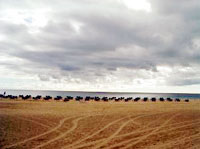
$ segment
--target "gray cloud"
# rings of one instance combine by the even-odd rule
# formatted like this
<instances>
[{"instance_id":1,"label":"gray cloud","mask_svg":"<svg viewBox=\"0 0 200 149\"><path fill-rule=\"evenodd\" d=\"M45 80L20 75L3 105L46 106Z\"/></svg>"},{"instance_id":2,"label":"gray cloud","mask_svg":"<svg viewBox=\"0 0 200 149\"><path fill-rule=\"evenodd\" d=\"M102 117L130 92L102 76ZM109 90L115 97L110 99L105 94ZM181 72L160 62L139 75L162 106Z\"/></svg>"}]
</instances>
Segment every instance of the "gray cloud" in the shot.
<instances>
[{"instance_id":1,"label":"gray cloud","mask_svg":"<svg viewBox=\"0 0 200 149\"><path fill-rule=\"evenodd\" d=\"M25 15L23 19L25 23L13 23L12 20L5 20L5 16L0 15L0 33L4 36L2 41L0 37L0 52L11 57L23 60L23 63L0 62L1 65L8 67L14 71L19 72L24 72L28 75L33 76L38 76L41 81L50 81L50 78L61 79L74 82L80 82L97 83L99 78L102 84L106 83L106 77L116 78L125 82L140 79L152 79L152 75L163 79L166 85L179 86L185 85L200 84L199 78L191 76L186 78L180 78L181 74L174 74L167 72L169 76L162 75L158 67L169 67L174 71L177 69L191 68L200 69L200 32L199 28L200 12L200 6L197 0L168 1L150 0L152 12L148 13L144 11L137 11L129 9L117 1L110 0L108 1L92 1L88 0L80 1L69 1L57 2L52 0L46 5L46 1L22 1L18 2L8 1L4 3L0 0L0 5L1 11L8 15L6 9L10 8L30 15ZM40 26L35 25L29 26L36 23L40 20L34 20L34 16L31 16L32 12L40 11L36 9L45 9L46 24ZM136 74L127 75L128 71L134 72ZM150 73L145 75L140 73L144 71ZM36 33L30 33L34 29ZM186 74L189 72L181 72ZM196 72L198 76L200 72Z\"/></svg>"}]
</instances>

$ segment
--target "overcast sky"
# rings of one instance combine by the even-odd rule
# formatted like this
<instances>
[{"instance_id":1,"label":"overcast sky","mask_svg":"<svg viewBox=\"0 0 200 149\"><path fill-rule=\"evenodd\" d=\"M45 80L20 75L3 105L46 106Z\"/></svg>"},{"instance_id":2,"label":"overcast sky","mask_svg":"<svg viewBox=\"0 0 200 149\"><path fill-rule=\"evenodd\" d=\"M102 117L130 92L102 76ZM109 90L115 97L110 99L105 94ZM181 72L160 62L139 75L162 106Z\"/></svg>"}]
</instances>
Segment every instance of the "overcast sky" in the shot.
<instances>
[{"instance_id":1,"label":"overcast sky","mask_svg":"<svg viewBox=\"0 0 200 149\"><path fill-rule=\"evenodd\" d=\"M152 92L181 92L200 93L200 0L65 0L61 1L55 0L0 0L0 89L32 89L36 90L40 89L63 90L103 91Z\"/></svg>"}]
</instances>

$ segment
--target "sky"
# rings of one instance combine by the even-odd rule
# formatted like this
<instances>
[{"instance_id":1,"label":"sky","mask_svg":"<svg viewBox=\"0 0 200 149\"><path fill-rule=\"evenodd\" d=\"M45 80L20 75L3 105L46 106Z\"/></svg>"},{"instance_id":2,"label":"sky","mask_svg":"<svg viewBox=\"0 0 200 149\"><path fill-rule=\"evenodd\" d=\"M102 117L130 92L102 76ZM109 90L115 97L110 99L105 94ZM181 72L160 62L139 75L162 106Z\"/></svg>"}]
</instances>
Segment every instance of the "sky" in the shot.
<instances>
[{"instance_id":1,"label":"sky","mask_svg":"<svg viewBox=\"0 0 200 149\"><path fill-rule=\"evenodd\" d=\"M191 93L200 93L200 4L199 0L114 0L66 0L62 1L54 0L0 0L0 89L20 89L43 90L92 91L133 92L168 92Z\"/></svg>"}]
</instances>

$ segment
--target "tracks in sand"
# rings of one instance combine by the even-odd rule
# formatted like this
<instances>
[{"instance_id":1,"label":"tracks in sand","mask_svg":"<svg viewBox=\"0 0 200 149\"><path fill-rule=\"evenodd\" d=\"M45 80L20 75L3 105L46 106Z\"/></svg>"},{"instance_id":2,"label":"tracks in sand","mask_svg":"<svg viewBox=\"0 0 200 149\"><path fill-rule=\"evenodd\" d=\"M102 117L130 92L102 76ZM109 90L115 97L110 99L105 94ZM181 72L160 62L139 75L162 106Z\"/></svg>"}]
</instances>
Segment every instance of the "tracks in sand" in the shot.
<instances>
[{"instance_id":1,"label":"tracks in sand","mask_svg":"<svg viewBox=\"0 0 200 149\"><path fill-rule=\"evenodd\" d=\"M190 141L194 139L192 138L195 138L200 137L200 133L192 135L189 136L181 137L180 137L172 140L167 143L162 144L158 145L154 146L156 145L148 147L148 149L161 148L167 148L165 147L173 148L174 145L176 145L184 143L187 141Z\"/></svg>"},{"instance_id":2,"label":"tracks in sand","mask_svg":"<svg viewBox=\"0 0 200 149\"><path fill-rule=\"evenodd\" d=\"M184 123L182 122L169 125L174 128L169 128L162 130L157 131L157 133L167 132L175 130L180 128L184 128L195 124L199 124L200 123L199 119L198 121L196 121L192 123L187 124L179 126L175 126L180 124ZM140 133L144 133L148 131L152 131L157 128L149 128L147 129L137 130L137 131L129 133L116 136L115 138L119 138L128 136ZM141 136L133 138L127 140L121 141L119 141L121 142L110 146L109 147L109 148L113 148L128 144L130 141L137 141ZM176 127L173 127L174 126Z\"/></svg>"},{"instance_id":3,"label":"tracks in sand","mask_svg":"<svg viewBox=\"0 0 200 149\"><path fill-rule=\"evenodd\" d=\"M114 124L126 118L120 118L116 120L112 122L111 122L104 127L92 134L82 139L75 142L70 145L69 145L62 147L62 149L66 149L73 148L74 149L75 147L74 146L88 139L93 137L94 136L98 134L107 128L108 128Z\"/></svg>"},{"instance_id":4,"label":"tracks in sand","mask_svg":"<svg viewBox=\"0 0 200 149\"><path fill-rule=\"evenodd\" d=\"M155 115L160 114L162 113L158 113L154 114L142 115L136 116L136 117L125 122L113 133L110 137L101 139L95 141L84 143L74 147L72 148L75 149L81 148L92 145L97 144L96 147L92 147L94 148L98 148L106 144L114 138L122 136L117 134L127 125L127 124L131 122L137 124L135 125L139 125L138 123L134 121L134 120L138 119L142 117L145 117ZM126 116L124 119L127 118ZM109 128L111 126L110 124ZM113 124L115 124L114 122ZM80 141L79 143L81 143Z\"/></svg>"},{"instance_id":5,"label":"tracks in sand","mask_svg":"<svg viewBox=\"0 0 200 149\"><path fill-rule=\"evenodd\" d=\"M109 137L105 139L105 140L93 148L93 149L97 149L101 147L106 144L116 136L126 125L132 121L142 117L144 117L144 115L139 115L141 116L136 116L136 117L125 122Z\"/></svg>"},{"instance_id":6,"label":"tracks in sand","mask_svg":"<svg viewBox=\"0 0 200 149\"><path fill-rule=\"evenodd\" d=\"M78 122L83 119L87 117L90 117L88 116L83 116L85 117L81 117L76 119L72 121L73 125L70 129L58 136L44 143L39 145L40 146L38 146L33 149L38 149L43 147L51 143L60 139L64 137L69 133L76 129L78 125Z\"/></svg>"},{"instance_id":7,"label":"tracks in sand","mask_svg":"<svg viewBox=\"0 0 200 149\"><path fill-rule=\"evenodd\" d=\"M32 140L36 139L42 136L46 135L59 129L64 123L66 121L74 117L75 116L70 116L72 117L68 117L61 120L57 126L45 132L40 134L33 137L31 137L27 139L25 139L16 143L3 147L3 149L6 149L20 145Z\"/></svg>"},{"instance_id":8,"label":"tracks in sand","mask_svg":"<svg viewBox=\"0 0 200 149\"><path fill-rule=\"evenodd\" d=\"M18 119L24 120L29 122L34 123L38 125L42 126L46 128L51 128L51 126L47 125L44 124L37 121L31 119L25 118L20 117L20 119L18 116Z\"/></svg>"},{"instance_id":9,"label":"tracks in sand","mask_svg":"<svg viewBox=\"0 0 200 149\"><path fill-rule=\"evenodd\" d=\"M157 124L159 122L159 118L163 118L168 113L165 113L158 118L149 123L144 127L138 128L133 132L129 132L124 134L119 134L123 129L127 125L132 122L135 123L134 121L142 117L160 114L160 113L149 114L145 115L138 115L135 117L127 119L127 116L122 118L119 118L107 124L102 128L96 132L92 131L93 133L83 138L72 143L73 144L63 146L62 149L67 149L71 148L75 149L87 147L90 148L89 146L93 145L92 149L104 148L108 147L109 149L114 148L119 148L126 149L131 148L141 143L152 136L157 135L158 135L158 133L170 131L178 129L183 130L180 128L183 128L195 124L195 125L200 123L200 121L198 120L192 121L188 121L177 123L173 123L169 124L170 121L180 114L178 112L169 118L165 119L161 125L159 127ZM72 135L67 135L72 132L76 129L77 129L79 125L79 121L86 118L95 115L87 115L79 117L78 117L72 121L69 122L72 123L72 127L68 130L51 139L46 142L41 142L43 143L38 145L33 149L39 149L44 147L51 144L56 142L62 139L68 138L69 137L66 137ZM57 129L62 128L64 128L64 124L68 119L75 118L75 116L66 118L60 120L58 125L55 127L43 133L38 135L7 146L3 147L3 149L14 147L18 146L27 142L48 134L55 131L60 131ZM93 141L89 140L91 139L95 139L96 135L97 135L108 128L119 122L124 122L118 127L114 129L116 130L106 138L101 139ZM161 148L166 145L171 147L172 146L173 148L174 142L177 142L181 144L181 142L192 138L199 137L199 134L194 134L196 135L186 136L179 139L169 141L164 144L159 143L151 147L161 147ZM125 140L123 140L118 143L112 145L112 140L114 143L115 139L121 139L121 138L130 136L135 134L139 134L141 135L135 137L131 137ZM32 120L28 120L27 118L28 121L40 124L39 123L39 122ZM155 123L154 128L148 128L154 123ZM140 124L138 123L136 122L136 124ZM46 124L46 128L48 127ZM161 128L166 128L164 129Z\"/></svg>"},{"instance_id":10,"label":"tracks in sand","mask_svg":"<svg viewBox=\"0 0 200 149\"><path fill-rule=\"evenodd\" d=\"M163 128L173 119L178 115L180 114L175 114L175 115L166 120L165 122L158 127L156 128L151 132L146 135L140 137L140 139L139 137L137 141L131 143L132 140L130 140L130 143L126 146L121 149L126 149L131 147L146 139L148 137L154 134L158 131Z\"/></svg>"}]
</instances>

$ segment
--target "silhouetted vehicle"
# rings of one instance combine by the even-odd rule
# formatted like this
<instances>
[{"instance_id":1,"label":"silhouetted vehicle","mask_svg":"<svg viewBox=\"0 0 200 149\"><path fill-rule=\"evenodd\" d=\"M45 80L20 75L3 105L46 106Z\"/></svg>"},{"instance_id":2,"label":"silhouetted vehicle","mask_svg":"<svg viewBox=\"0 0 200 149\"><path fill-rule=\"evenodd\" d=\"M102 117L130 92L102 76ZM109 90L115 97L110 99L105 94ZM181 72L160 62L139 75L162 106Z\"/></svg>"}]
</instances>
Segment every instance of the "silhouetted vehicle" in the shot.
<instances>
[{"instance_id":1,"label":"silhouetted vehicle","mask_svg":"<svg viewBox=\"0 0 200 149\"><path fill-rule=\"evenodd\" d=\"M90 100L94 100L94 97L90 97Z\"/></svg>"},{"instance_id":2,"label":"silhouetted vehicle","mask_svg":"<svg viewBox=\"0 0 200 149\"><path fill-rule=\"evenodd\" d=\"M73 97L71 96L66 96L66 98L70 99L68 100L73 100Z\"/></svg>"},{"instance_id":3,"label":"silhouetted vehicle","mask_svg":"<svg viewBox=\"0 0 200 149\"><path fill-rule=\"evenodd\" d=\"M120 97L120 100L124 100L126 98L124 97Z\"/></svg>"},{"instance_id":4,"label":"silhouetted vehicle","mask_svg":"<svg viewBox=\"0 0 200 149\"><path fill-rule=\"evenodd\" d=\"M160 97L159 100L163 102L164 101L166 100L162 97Z\"/></svg>"},{"instance_id":5,"label":"silhouetted vehicle","mask_svg":"<svg viewBox=\"0 0 200 149\"><path fill-rule=\"evenodd\" d=\"M13 99L17 99L19 97L17 96L12 96L12 95L8 98Z\"/></svg>"},{"instance_id":6,"label":"silhouetted vehicle","mask_svg":"<svg viewBox=\"0 0 200 149\"><path fill-rule=\"evenodd\" d=\"M62 100L62 96L58 96L53 99L55 100Z\"/></svg>"},{"instance_id":7,"label":"silhouetted vehicle","mask_svg":"<svg viewBox=\"0 0 200 149\"><path fill-rule=\"evenodd\" d=\"M85 99L85 101L90 101L91 97L90 96L86 96Z\"/></svg>"},{"instance_id":8,"label":"silhouetted vehicle","mask_svg":"<svg viewBox=\"0 0 200 149\"><path fill-rule=\"evenodd\" d=\"M63 101L66 102L74 99L73 98L72 96L71 96L66 96Z\"/></svg>"},{"instance_id":9,"label":"silhouetted vehicle","mask_svg":"<svg viewBox=\"0 0 200 149\"><path fill-rule=\"evenodd\" d=\"M144 97L143 100L144 102L148 101L148 97Z\"/></svg>"},{"instance_id":10,"label":"silhouetted vehicle","mask_svg":"<svg viewBox=\"0 0 200 149\"><path fill-rule=\"evenodd\" d=\"M66 99L65 97L63 101L66 102L70 101L70 99L66 97Z\"/></svg>"},{"instance_id":11,"label":"silhouetted vehicle","mask_svg":"<svg viewBox=\"0 0 200 149\"><path fill-rule=\"evenodd\" d=\"M42 99L47 100L49 100L53 98L51 96L47 96Z\"/></svg>"},{"instance_id":12,"label":"silhouetted vehicle","mask_svg":"<svg viewBox=\"0 0 200 149\"><path fill-rule=\"evenodd\" d=\"M120 101L120 98L115 98L116 103L117 102Z\"/></svg>"},{"instance_id":13,"label":"silhouetted vehicle","mask_svg":"<svg viewBox=\"0 0 200 149\"><path fill-rule=\"evenodd\" d=\"M176 102L180 102L180 99L178 98L175 99Z\"/></svg>"},{"instance_id":14,"label":"silhouetted vehicle","mask_svg":"<svg viewBox=\"0 0 200 149\"><path fill-rule=\"evenodd\" d=\"M27 96L21 95L18 96L20 97L24 100L30 99L31 97L31 95L25 95Z\"/></svg>"},{"instance_id":15,"label":"silhouetted vehicle","mask_svg":"<svg viewBox=\"0 0 200 149\"><path fill-rule=\"evenodd\" d=\"M133 99L131 98L133 97L129 97L127 98L123 101L127 102Z\"/></svg>"},{"instance_id":16,"label":"silhouetted vehicle","mask_svg":"<svg viewBox=\"0 0 200 149\"><path fill-rule=\"evenodd\" d=\"M83 100L83 97L79 96L78 96L74 99L77 101Z\"/></svg>"},{"instance_id":17,"label":"silhouetted vehicle","mask_svg":"<svg viewBox=\"0 0 200 149\"><path fill-rule=\"evenodd\" d=\"M94 98L95 101L100 101L100 98L96 96Z\"/></svg>"},{"instance_id":18,"label":"silhouetted vehicle","mask_svg":"<svg viewBox=\"0 0 200 149\"><path fill-rule=\"evenodd\" d=\"M125 99L125 97L119 97L114 100L116 101L121 101Z\"/></svg>"},{"instance_id":19,"label":"silhouetted vehicle","mask_svg":"<svg viewBox=\"0 0 200 149\"><path fill-rule=\"evenodd\" d=\"M38 100L42 98L42 96L40 95L35 96L37 97L33 97L34 100Z\"/></svg>"},{"instance_id":20,"label":"silhouetted vehicle","mask_svg":"<svg viewBox=\"0 0 200 149\"><path fill-rule=\"evenodd\" d=\"M108 101L108 97L103 97L102 100L104 101Z\"/></svg>"},{"instance_id":21,"label":"silhouetted vehicle","mask_svg":"<svg viewBox=\"0 0 200 149\"><path fill-rule=\"evenodd\" d=\"M167 101L172 102L174 100L168 97L167 100Z\"/></svg>"},{"instance_id":22,"label":"silhouetted vehicle","mask_svg":"<svg viewBox=\"0 0 200 149\"><path fill-rule=\"evenodd\" d=\"M17 99L19 97L17 96L10 95L4 96L3 94L2 98L9 99Z\"/></svg>"},{"instance_id":23,"label":"silhouetted vehicle","mask_svg":"<svg viewBox=\"0 0 200 149\"><path fill-rule=\"evenodd\" d=\"M24 95L19 95L19 98L22 98L23 96Z\"/></svg>"},{"instance_id":24,"label":"silhouetted vehicle","mask_svg":"<svg viewBox=\"0 0 200 149\"><path fill-rule=\"evenodd\" d=\"M137 97L133 100L136 102L140 100L142 98L138 97Z\"/></svg>"},{"instance_id":25,"label":"silhouetted vehicle","mask_svg":"<svg viewBox=\"0 0 200 149\"><path fill-rule=\"evenodd\" d=\"M155 99L157 98L153 97L152 96L151 101L155 102L157 100Z\"/></svg>"},{"instance_id":26,"label":"silhouetted vehicle","mask_svg":"<svg viewBox=\"0 0 200 149\"><path fill-rule=\"evenodd\" d=\"M185 102L189 102L189 99L185 99Z\"/></svg>"},{"instance_id":27,"label":"silhouetted vehicle","mask_svg":"<svg viewBox=\"0 0 200 149\"><path fill-rule=\"evenodd\" d=\"M109 100L115 100L117 98L115 97L110 97Z\"/></svg>"}]
</instances>

